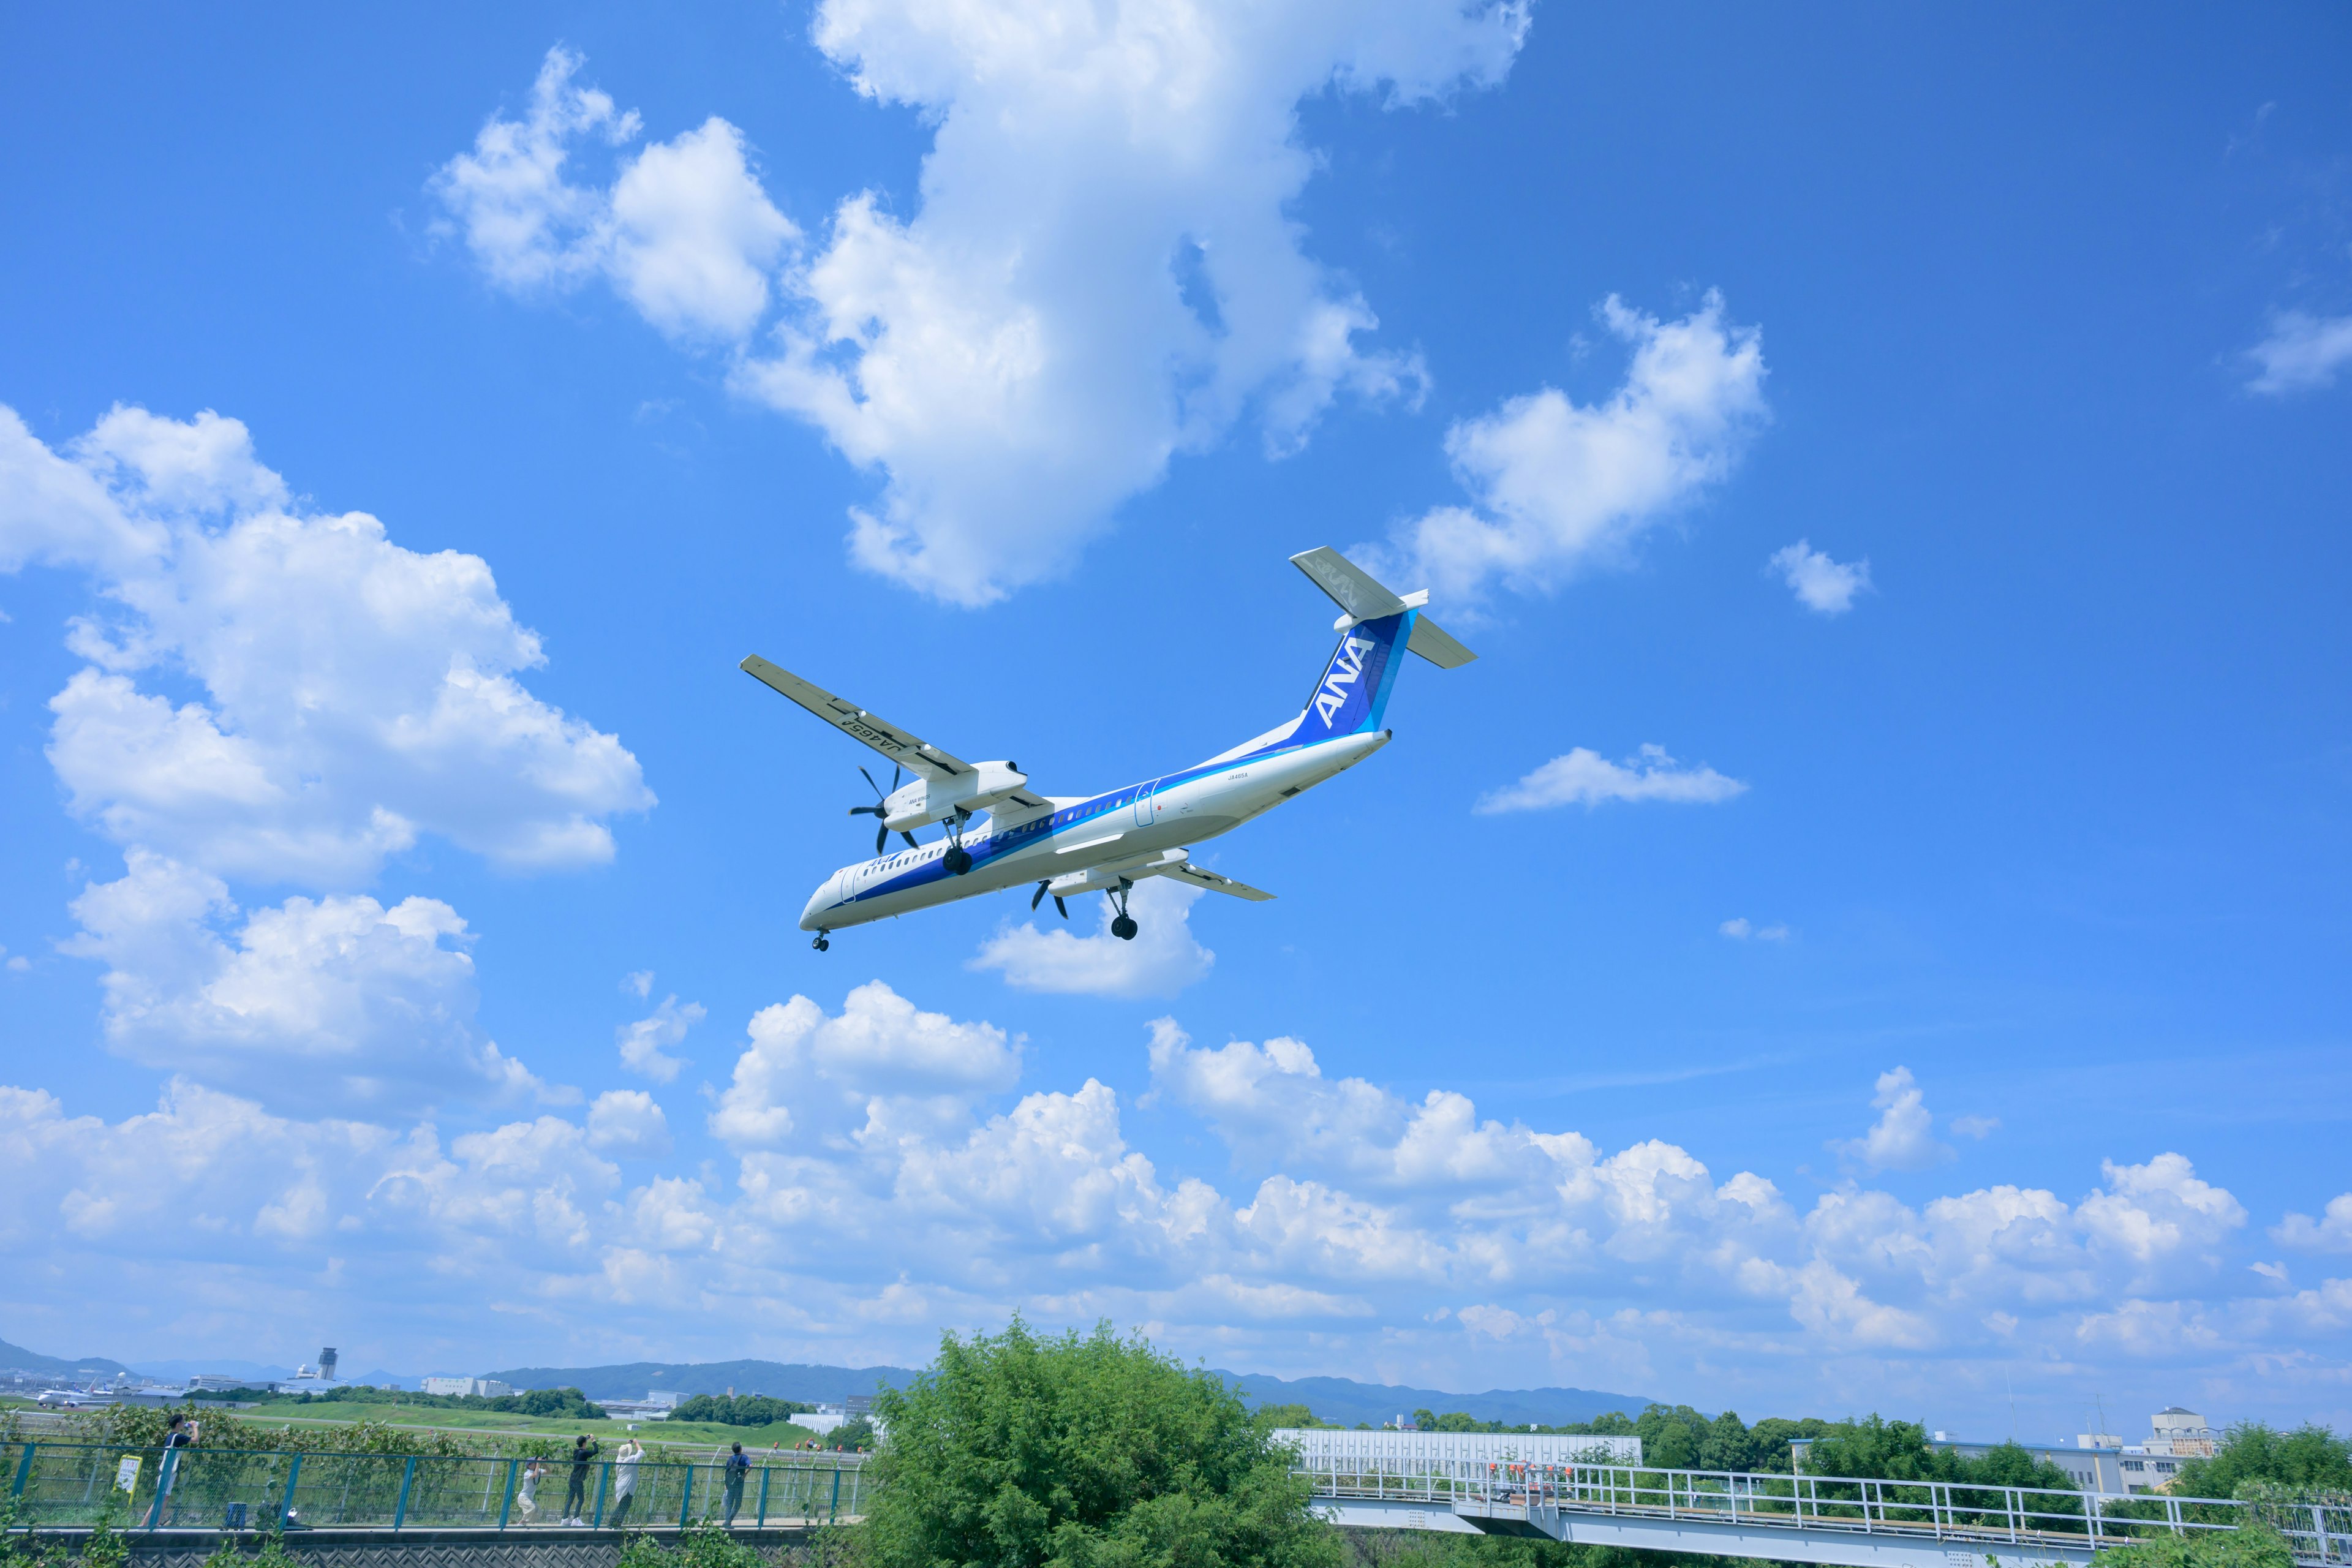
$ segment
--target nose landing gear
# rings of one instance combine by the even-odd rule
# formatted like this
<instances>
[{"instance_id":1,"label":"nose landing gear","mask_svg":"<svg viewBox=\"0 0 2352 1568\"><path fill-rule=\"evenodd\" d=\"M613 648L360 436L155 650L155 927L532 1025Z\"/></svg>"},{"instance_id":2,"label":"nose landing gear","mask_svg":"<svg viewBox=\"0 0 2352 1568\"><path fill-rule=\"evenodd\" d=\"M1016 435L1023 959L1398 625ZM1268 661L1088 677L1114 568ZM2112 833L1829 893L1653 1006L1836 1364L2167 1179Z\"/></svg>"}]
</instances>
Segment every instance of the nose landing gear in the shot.
<instances>
[{"instance_id":1,"label":"nose landing gear","mask_svg":"<svg viewBox=\"0 0 2352 1568\"><path fill-rule=\"evenodd\" d=\"M829 950L828 931L821 931L814 937L812 945L814 950L821 952Z\"/></svg>"},{"instance_id":2,"label":"nose landing gear","mask_svg":"<svg viewBox=\"0 0 2352 1568\"><path fill-rule=\"evenodd\" d=\"M1116 889L1107 890L1118 911L1111 924L1112 934L1122 941L1132 941L1140 931L1138 923L1128 911L1128 896L1133 886L1132 882L1123 879Z\"/></svg>"}]
</instances>

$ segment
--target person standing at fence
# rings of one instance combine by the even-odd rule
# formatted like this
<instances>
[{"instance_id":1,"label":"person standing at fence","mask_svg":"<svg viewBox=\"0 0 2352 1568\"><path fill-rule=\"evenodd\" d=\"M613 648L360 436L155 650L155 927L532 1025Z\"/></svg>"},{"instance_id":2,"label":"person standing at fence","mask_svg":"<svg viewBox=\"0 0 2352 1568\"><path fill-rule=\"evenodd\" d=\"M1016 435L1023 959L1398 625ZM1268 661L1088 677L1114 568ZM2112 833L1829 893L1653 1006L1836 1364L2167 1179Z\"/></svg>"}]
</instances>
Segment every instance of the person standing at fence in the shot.
<instances>
[{"instance_id":1,"label":"person standing at fence","mask_svg":"<svg viewBox=\"0 0 2352 1568\"><path fill-rule=\"evenodd\" d=\"M724 1523L731 1528L741 1504L744 1487L751 1464L740 1441L731 1444L731 1452L724 1465Z\"/></svg>"},{"instance_id":2,"label":"person standing at fence","mask_svg":"<svg viewBox=\"0 0 2352 1568\"><path fill-rule=\"evenodd\" d=\"M528 1462L522 1472L517 1500L524 1524L529 1525L534 1521L538 1509L535 1494L538 1484L547 1472L547 1467L535 1457Z\"/></svg>"},{"instance_id":3,"label":"person standing at fence","mask_svg":"<svg viewBox=\"0 0 2352 1568\"><path fill-rule=\"evenodd\" d=\"M615 1504L608 1526L617 1531L624 1529L633 1502L637 1482L637 1468L645 1447L632 1436L616 1451L614 1468Z\"/></svg>"},{"instance_id":4,"label":"person standing at fence","mask_svg":"<svg viewBox=\"0 0 2352 1568\"><path fill-rule=\"evenodd\" d=\"M200 1432L199 1425L175 1411L167 1417L163 1447L165 1450L159 1467L158 1493L155 1503L159 1521L164 1517L160 1511L167 1502L177 1480L178 1468L186 1461L183 1451L194 1443Z\"/></svg>"},{"instance_id":5,"label":"person standing at fence","mask_svg":"<svg viewBox=\"0 0 2352 1568\"><path fill-rule=\"evenodd\" d=\"M577 1436L571 1456L571 1466L562 1523L579 1527L587 1523L585 1499L588 1479L593 1460L600 1450L586 1434Z\"/></svg>"}]
</instances>

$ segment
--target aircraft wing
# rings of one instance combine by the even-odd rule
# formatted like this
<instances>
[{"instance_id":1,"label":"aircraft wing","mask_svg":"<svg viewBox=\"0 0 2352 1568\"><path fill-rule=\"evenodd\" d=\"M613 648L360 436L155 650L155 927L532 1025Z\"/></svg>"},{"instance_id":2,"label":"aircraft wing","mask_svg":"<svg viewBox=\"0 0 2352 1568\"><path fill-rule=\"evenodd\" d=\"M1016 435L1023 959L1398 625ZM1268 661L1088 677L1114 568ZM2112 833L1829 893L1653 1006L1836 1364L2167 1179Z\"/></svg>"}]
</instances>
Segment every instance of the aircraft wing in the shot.
<instances>
[{"instance_id":1,"label":"aircraft wing","mask_svg":"<svg viewBox=\"0 0 2352 1568\"><path fill-rule=\"evenodd\" d=\"M1209 889L1252 901L1271 901L1276 895L1188 862L1155 868L1158 874Z\"/></svg>"},{"instance_id":2,"label":"aircraft wing","mask_svg":"<svg viewBox=\"0 0 2352 1568\"><path fill-rule=\"evenodd\" d=\"M950 782L974 772L972 765L898 726L755 655L742 660L739 668L820 719L918 775L935 782ZM1049 802L1024 788L1010 798L1027 807L1044 806Z\"/></svg>"}]
</instances>

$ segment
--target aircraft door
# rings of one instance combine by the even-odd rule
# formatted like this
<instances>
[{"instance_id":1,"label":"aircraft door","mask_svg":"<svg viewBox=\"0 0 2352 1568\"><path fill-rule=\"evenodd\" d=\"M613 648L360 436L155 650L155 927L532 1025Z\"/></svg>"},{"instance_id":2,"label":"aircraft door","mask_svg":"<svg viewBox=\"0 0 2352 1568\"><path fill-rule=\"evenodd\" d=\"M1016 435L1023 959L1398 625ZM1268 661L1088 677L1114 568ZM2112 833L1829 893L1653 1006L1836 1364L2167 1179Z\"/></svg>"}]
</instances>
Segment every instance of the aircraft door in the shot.
<instances>
[{"instance_id":1,"label":"aircraft door","mask_svg":"<svg viewBox=\"0 0 2352 1568\"><path fill-rule=\"evenodd\" d=\"M1152 800L1153 785L1147 784L1139 791L1133 805L1133 825L1138 826L1148 826L1151 824L1154 815Z\"/></svg>"}]
</instances>

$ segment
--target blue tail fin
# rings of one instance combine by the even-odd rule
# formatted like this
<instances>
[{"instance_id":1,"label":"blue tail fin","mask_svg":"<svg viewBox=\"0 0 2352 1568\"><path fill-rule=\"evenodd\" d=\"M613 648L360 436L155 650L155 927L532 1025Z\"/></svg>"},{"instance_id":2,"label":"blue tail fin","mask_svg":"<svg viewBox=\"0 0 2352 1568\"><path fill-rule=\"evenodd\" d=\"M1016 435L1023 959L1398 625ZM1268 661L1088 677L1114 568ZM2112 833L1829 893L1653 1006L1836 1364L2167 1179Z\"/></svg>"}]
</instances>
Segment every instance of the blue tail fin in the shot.
<instances>
[{"instance_id":1,"label":"blue tail fin","mask_svg":"<svg viewBox=\"0 0 2352 1568\"><path fill-rule=\"evenodd\" d=\"M1341 735L1381 729L1384 710L1418 611L1409 609L1400 614L1361 622L1345 631L1297 722L1295 738L1302 744Z\"/></svg>"}]
</instances>

